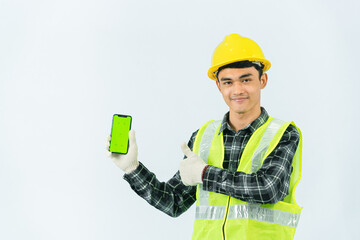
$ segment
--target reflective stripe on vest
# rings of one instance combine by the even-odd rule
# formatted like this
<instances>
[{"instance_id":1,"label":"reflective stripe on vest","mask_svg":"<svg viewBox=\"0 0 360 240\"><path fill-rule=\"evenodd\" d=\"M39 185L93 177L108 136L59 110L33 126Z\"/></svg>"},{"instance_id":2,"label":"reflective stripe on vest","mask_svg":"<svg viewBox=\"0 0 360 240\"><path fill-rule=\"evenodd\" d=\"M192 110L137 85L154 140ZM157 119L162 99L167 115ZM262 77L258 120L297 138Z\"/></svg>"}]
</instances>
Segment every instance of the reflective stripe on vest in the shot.
<instances>
[{"instance_id":1,"label":"reflective stripe on vest","mask_svg":"<svg viewBox=\"0 0 360 240\"><path fill-rule=\"evenodd\" d=\"M248 204L246 205L236 205L230 206L228 219L240 219L244 218L249 219L265 222L278 224L291 227L297 227L299 220L300 216L299 214L286 212L274 209L264 208L259 205L261 204Z\"/></svg>"},{"instance_id":2,"label":"reflective stripe on vest","mask_svg":"<svg viewBox=\"0 0 360 240\"><path fill-rule=\"evenodd\" d=\"M221 122L222 121L214 121L210 123L209 124L207 128L206 128L201 140L200 145L200 149L199 154L200 158L204 160L205 163L208 163L208 158L210 150L211 143L214 135L215 135L216 130ZM199 205L203 205L207 206L208 204L209 192L207 191L200 191L199 194ZM202 184L200 184L199 188L202 189Z\"/></svg>"},{"instance_id":3,"label":"reflective stripe on vest","mask_svg":"<svg viewBox=\"0 0 360 240\"><path fill-rule=\"evenodd\" d=\"M197 206L196 209L196 214L195 218L197 219L206 220L220 220L224 219L226 208L225 206Z\"/></svg>"},{"instance_id":4,"label":"reflective stripe on vest","mask_svg":"<svg viewBox=\"0 0 360 240\"><path fill-rule=\"evenodd\" d=\"M252 158L251 173L255 172L259 169L262 164L262 160L264 156L268 149L270 143L273 138L277 132L280 128L285 122L281 120L277 119L273 119L267 127L261 140ZM207 150L210 151L210 148Z\"/></svg>"},{"instance_id":5,"label":"reflective stripe on vest","mask_svg":"<svg viewBox=\"0 0 360 240\"><path fill-rule=\"evenodd\" d=\"M270 209L261 207L260 204L245 204L243 205L234 205L230 207L228 215L228 219L250 219L265 222L278 224L291 227L297 227L300 218L300 214L285 212L274 209ZM196 219L203 220L223 220L225 216L226 206L196 206Z\"/></svg>"}]
</instances>

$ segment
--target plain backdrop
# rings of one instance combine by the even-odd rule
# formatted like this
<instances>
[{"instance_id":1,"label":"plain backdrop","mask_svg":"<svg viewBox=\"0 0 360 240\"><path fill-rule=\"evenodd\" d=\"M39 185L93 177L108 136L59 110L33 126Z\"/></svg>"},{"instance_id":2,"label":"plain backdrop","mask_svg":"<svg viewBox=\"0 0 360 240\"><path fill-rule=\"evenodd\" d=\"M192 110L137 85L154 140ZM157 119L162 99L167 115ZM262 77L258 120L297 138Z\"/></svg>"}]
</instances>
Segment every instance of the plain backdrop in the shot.
<instances>
[{"instance_id":1,"label":"plain backdrop","mask_svg":"<svg viewBox=\"0 0 360 240\"><path fill-rule=\"evenodd\" d=\"M297 190L297 202L304 207L295 239L353 239L358 235L359 215L359 123L359 45L360 39L358 10L360 6L357 0L331 1L309 0L289 1L195 0L191 1L69 0L0 0L0 239L12 240L105 239L190 239L193 231L194 206L178 218L172 218L157 210L135 194L123 178L123 172L105 155L105 139L110 132L112 114L119 113L132 115L139 148L139 159L164 182L174 175L183 156L179 143L188 140L193 132L209 119L221 119L228 109L215 85L206 75L214 49L228 34L238 33L256 41L272 64L267 87L262 92L262 104L272 116L288 121L293 120L302 130L304 142L302 179Z\"/></svg>"}]
</instances>

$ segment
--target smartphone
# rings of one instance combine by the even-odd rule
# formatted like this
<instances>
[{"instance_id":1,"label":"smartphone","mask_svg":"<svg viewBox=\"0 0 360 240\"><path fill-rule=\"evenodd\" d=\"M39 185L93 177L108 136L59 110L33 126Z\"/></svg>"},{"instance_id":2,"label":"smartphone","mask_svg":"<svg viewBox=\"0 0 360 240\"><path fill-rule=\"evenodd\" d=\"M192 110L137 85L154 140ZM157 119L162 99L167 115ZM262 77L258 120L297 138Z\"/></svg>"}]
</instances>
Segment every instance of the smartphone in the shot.
<instances>
[{"instance_id":1,"label":"smartphone","mask_svg":"<svg viewBox=\"0 0 360 240\"><path fill-rule=\"evenodd\" d=\"M113 117L112 124L111 137L109 151L115 153L123 154L127 154L129 145L129 132L131 128L132 118L131 116L127 115L114 114Z\"/></svg>"}]
</instances>

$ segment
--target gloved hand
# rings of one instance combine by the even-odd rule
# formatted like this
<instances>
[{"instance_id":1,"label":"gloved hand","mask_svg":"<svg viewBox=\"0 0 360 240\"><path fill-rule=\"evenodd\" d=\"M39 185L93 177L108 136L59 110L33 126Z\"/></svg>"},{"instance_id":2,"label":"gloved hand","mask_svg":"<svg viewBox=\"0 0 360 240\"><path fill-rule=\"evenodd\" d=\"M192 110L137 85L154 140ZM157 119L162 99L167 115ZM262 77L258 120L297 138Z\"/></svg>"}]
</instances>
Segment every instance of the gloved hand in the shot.
<instances>
[{"instance_id":1,"label":"gloved hand","mask_svg":"<svg viewBox=\"0 0 360 240\"><path fill-rule=\"evenodd\" d=\"M120 154L109 152L109 148L111 137L109 134L108 139L106 145L106 150L108 155L113 161L117 166L127 173L130 173L136 169L139 165L139 163L137 159L138 152L138 148L136 143L135 132L134 130L130 130L129 133L129 146L128 153L124 155L125 154Z\"/></svg>"},{"instance_id":2,"label":"gloved hand","mask_svg":"<svg viewBox=\"0 0 360 240\"><path fill-rule=\"evenodd\" d=\"M180 168L179 166L180 176L182 181L184 185L189 186L193 186L202 183L202 174L203 170L207 165L196 153L192 152L185 142L181 144L181 148L186 157L185 159L180 162Z\"/></svg>"}]
</instances>

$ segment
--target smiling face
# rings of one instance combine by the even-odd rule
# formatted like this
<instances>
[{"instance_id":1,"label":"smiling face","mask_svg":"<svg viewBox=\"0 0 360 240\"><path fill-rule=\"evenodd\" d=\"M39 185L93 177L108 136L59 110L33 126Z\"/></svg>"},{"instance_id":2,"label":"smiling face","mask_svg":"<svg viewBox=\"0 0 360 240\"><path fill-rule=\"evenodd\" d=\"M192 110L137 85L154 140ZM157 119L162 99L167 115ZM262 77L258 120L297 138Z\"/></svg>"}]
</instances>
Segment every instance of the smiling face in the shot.
<instances>
[{"instance_id":1,"label":"smiling face","mask_svg":"<svg viewBox=\"0 0 360 240\"><path fill-rule=\"evenodd\" d=\"M230 117L243 116L250 117L255 116L255 118L259 116L261 112L260 105L260 91L266 86L267 80L267 75L268 74L264 73L259 80L259 72L253 67L246 68L225 68L219 72L218 77L217 86L230 110Z\"/></svg>"}]
</instances>

